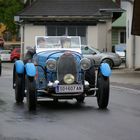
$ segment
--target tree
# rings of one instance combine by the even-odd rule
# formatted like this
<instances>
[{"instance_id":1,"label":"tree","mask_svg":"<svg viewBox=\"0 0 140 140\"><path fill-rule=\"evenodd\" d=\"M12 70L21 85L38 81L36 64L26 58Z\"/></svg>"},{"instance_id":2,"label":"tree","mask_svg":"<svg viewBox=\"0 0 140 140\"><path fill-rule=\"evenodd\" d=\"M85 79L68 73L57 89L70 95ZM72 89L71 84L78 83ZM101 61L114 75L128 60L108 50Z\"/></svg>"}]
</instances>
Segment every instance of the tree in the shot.
<instances>
[{"instance_id":1,"label":"tree","mask_svg":"<svg viewBox=\"0 0 140 140\"><path fill-rule=\"evenodd\" d=\"M23 3L19 0L0 0L0 23L2 23L6 26L6 30L12 33L13 36L15 36L18 30L17 26L14 21L14 17L17 13L18 12L22 10L23 8Z\"/></svg>"}]
</instances>

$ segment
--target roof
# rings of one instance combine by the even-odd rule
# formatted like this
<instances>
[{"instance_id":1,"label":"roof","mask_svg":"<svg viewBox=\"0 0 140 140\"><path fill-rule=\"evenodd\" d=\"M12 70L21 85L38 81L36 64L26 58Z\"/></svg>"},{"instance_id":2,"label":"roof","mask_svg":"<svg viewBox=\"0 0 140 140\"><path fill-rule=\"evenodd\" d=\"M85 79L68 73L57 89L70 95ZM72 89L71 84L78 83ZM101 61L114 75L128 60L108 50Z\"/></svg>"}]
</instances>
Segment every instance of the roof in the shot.
<instances>
[{"instance_id":1,"label":"roof","mask_svg":"<svg viewBox=\"0 0 140 140\"><path fill-rule=\"evenodd\" d=\"M112 23L112 27L126 27L126 12L125 12L120 16L122 17L120 17Z\"/></svg>"},{"instance_id":2,"label":"roof","mask_svg":"<svg viewBox=\"0 0 140 140\"><path fill-rule=\"evenodd\" d=\"M135 35L140 35L140 8L139 10L140 6L139 8L140 4L140 0L135 0L134 3L133 17L132 24L132 34Z\"/></svg>"},{"instance_id":3,"label":"roof","mask_svg":"<svg viewBox=\"0 0 140 140\"><path fill-rule=\"evenodd\" d=\"M21 12L17 15L22 17L27 16L89 16L100 15L100 10L106 11L107 10L117 10L121 9L117 6L116 2L115 4L112 0L36 0L32 5L26 8Z\"/></svg>"}]
</instances>

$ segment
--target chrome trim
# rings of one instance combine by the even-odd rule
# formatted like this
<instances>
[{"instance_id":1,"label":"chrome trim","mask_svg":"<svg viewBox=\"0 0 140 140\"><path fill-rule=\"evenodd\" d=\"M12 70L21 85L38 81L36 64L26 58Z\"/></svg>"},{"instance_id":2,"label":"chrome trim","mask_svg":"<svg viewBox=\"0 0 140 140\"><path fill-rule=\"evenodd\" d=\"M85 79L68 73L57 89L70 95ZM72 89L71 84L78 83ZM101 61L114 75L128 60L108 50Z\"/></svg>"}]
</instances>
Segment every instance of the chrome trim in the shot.
<instances>
[{"instance_id":1,"label":"chrome trim","mask_svg":"<svg viewBox=\"0 0 140 140\"><path fill-rule=\"evenodd\" d=\"M65 93L59 94L61 93L57 94L50 94L50 95L58 97L63 97L67 96L65 97L70 96L78 96L82 94L83 93L75 93L77 94L74 93L70 94L72 93L68 94L70 93L64 94ZM37 90L37 92L45 93L48 94L48 91L44 90Z\"/></svg>"},{"instance_id":2,"label":"chrome trim","mask_svg":"<svg viewBox=\"0 0 140 140\"><path fill-rule=\"evenodd\" d=\"M90 88L89 91L97 91L99 89L97 88Z\"/></svg>"},{"instance_id":3,"label":"chrome trim","mask_svg":"<svg viewBox=\"0 0 140 140\"><path fill-rule=\"evenodd\" d=\"M64 97L67 96L65 97L70 96L78 96L82 94L80 93L78 94L50 94L57 97Z\"/></svg>"}]
</instances>

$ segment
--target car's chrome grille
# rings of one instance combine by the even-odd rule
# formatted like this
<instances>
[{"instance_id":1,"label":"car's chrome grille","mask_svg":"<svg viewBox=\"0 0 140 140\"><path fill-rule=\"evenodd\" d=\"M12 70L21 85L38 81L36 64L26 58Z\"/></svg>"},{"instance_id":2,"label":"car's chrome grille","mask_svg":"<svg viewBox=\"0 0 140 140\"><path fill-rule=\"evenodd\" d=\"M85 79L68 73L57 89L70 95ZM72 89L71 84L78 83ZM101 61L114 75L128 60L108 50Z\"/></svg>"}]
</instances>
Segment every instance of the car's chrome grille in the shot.
<instances>
[{"instance_id":1,"label":"car's chrome grille","mask_svg":"<svg viewBox=\"0 0 140 140\"><path fill-rule=\"evenodd\" d=\"M77 75L76 61L73 55L71 54L64 54L59 58L58 63L58 76L57 74L58 80L61 82L59 83L63 83L63 79L65 74L72 74L75 78L76 80L77 78L76 73Z\"/></svg>"}]
</instances>

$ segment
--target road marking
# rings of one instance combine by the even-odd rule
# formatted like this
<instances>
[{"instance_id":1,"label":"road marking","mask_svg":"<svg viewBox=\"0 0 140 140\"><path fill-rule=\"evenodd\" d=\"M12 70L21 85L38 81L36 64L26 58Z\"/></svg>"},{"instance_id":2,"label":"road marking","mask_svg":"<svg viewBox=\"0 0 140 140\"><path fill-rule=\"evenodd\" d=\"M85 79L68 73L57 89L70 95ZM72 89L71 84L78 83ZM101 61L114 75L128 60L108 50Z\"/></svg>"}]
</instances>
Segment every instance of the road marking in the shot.
<instances>
[{"instance_id":1,"label":"road marking","mask_svg":"<svg viewBox=\"0 0 140 140\"><path fill-rule=\"evenodd\" d=\"M138 90L130 88L123 87L119 86L115 86L111 85L111 87L121 89L125 90L129 90L135 93L132 93L136 95L140 94L140 90Z\"/></svg>"}]
</instances>

